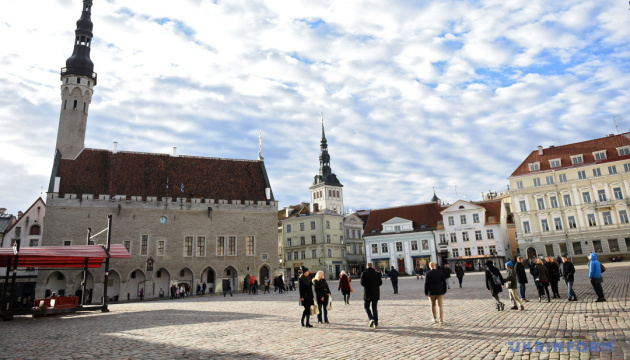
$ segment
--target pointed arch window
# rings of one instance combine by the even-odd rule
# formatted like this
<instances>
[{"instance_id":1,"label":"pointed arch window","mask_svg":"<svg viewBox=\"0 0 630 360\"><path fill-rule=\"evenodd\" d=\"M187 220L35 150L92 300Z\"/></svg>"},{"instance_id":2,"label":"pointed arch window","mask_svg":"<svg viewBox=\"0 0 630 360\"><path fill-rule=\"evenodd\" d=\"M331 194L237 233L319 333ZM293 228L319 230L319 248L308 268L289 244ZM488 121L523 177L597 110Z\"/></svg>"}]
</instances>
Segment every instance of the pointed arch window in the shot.
<instances>
[{"instance_id":1,"label":"pointed arch window","mask_svg":"<svg viewBox=\"0 0 630 360\"><path fill-rule=\"evenodd\" d=\"M73 110L76 110L77 108L78 103L77 100L74 100L73 106Z\"/></svg>"}]
</instances>

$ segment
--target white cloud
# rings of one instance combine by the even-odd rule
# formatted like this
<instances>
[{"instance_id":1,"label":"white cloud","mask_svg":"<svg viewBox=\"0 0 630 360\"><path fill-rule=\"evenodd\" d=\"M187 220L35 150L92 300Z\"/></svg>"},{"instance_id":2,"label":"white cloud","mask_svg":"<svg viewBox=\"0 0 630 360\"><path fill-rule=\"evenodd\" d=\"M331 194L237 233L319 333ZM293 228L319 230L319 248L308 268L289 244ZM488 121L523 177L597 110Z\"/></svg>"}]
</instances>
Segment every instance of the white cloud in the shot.
<instances>
[{"instance_id":1,"label":"white cloud","mask_svg":"<svg viewBox=\"0 0 630 360\"><path fill-rule=\"evenodd\" d=\"M308 188L319 166L320 113L324 112L333 170L345 186L345 204L353 209L382 207L430 200L435 185L439 196L451 202L459 198L478 199L483 191L505 189L508 176L538 144L546 146L584 140L613 132L612 115L621 115L621 128L630 128L628 37L626 5L615 1L488 0L475 2L444 0L425 3L366 1L216 1L112 1L93 4L94 37L92 57L99 76L89 115L86 143L87 147L110 148L113 140L125 151L169 152L176 145L180 154L255 159L258 129L263 129L263 152L275 195L284 206L308 199ZM8 1L0 5L0 36L3 40L0 79L0 125L3 130L3 173L0 188L16 190L0 192L0 205L15 213L28 207L48 182L56 136L59 106L59 71L72 52L73 30L80 13L80 1Z\"/></svg>"}]
</instances>

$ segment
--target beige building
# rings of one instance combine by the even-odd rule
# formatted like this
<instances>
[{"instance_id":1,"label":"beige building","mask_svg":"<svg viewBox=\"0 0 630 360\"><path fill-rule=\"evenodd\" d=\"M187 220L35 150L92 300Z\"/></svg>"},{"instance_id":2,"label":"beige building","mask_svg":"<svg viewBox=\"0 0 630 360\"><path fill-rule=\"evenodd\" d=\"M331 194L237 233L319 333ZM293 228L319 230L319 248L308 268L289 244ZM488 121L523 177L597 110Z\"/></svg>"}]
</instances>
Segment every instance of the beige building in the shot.
<instances>
[{"instance_id":1,"label":"beige building","mask_svg":"<svg viewBox=\"0 0 630 360\"><path fill-rule=\"evenodd\" d=\"M277 203L274 199L262 156L255 160L239 160L192 156L177 156L174 148L173 155L119 151L116 142L112 151L83 148L88 107L96 77L89 55L92 36L91 1L85 1L76 32L74 51L61 72L62 98L59 131L54 163L47 198L47 213L41 245L87 245L87 229L92 229L93 243L106 244L106 236L100 231L107 227L107 216L112 214L111 243L124 245L132 256L130 260L111 260L106 296L113 300L137 299L142 292L145 298L167 296L171 285L189 287L194 294L198 285L205 285L207 292L221 291L229 281L233 289L241 288L243 279L248 273L263 279L278 270L276 223ZM75 294L81 286L82 272L67 270L39 270L37 285L37 298L52 292L66 295ZM104 293L104 269L94 269L89 272L86 286L92 300L99 302Z\"/></svg>"},{"instance_id":2,"label":"beige building","mask_svg":"<svg viewBox=\"0 0 630 360\"><path fill-rule=\"evenodd\" d=\"M520 255L529 257L542 256L557 256L567 251L577 262L585 262L587 253L596 252L604 260L610 257L627 256L630 245L630 224L628 219L630 192L630 132L567 145L545 148L538 146L509 177L514 218L516 225Z\"/></svg>"},{"instance_id":3,"label":"beige building","mask_svg":"<svg viewBox=\"0 0 630 360\"><path fill-rule=\"evenodd\" d=\"M323 270L328 278L338 278L341 271L348 271L348 266L346 258L346 247L344 241L344 230L343 223L344 217L332 211L326 210L320 213L292 214L280 221L283 230L284 248L284 257L287 275L292 276L298 276L300 272L300 267L305 266L312 272Z\"/></svg>"},{"instance_id":4,"label":"beige building","mask_svg":"<svg viewBox=\"0 0 630 360\"><path fill-rule=\"evenodd\" d=\"M363 269L364 269L366 264L365 259L365 248L363 238L363 227L364 223L357 213L350 212L344 217L344 222L346 249L346 257L348 264L348 269L347 271L350 276L358 277Z\"/></svg>"}]
</instances>

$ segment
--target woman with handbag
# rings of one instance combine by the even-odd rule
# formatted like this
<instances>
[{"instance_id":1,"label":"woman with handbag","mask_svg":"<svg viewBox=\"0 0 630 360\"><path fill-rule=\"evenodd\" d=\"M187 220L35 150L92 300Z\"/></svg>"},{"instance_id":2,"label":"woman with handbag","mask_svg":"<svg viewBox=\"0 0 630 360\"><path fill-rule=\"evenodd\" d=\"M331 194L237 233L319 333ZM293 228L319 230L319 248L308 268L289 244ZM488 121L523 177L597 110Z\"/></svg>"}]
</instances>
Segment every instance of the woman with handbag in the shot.
<instances>
[{"instance_id":1,"label":"woman with handbag","mask_svg":"<svg viewBox=\"0 0 630 360\"><path fill-rule=\"evenodd\" d=\"M491 291L492 297L495 301L498 312L504 310L504 303L500 302L498 294L502 291L504 280L499 270L494 265L493 260L488 260L486 263L486 270L485 274L486 280L486 288Z\"/></svg>"},{"instance_id":2,"label":"woman with handbag","mask_svg":"<svg viewBox=\"0 0 630 360\"><path fill-rule=\"evenodd\" d=\"M304 308L301 320L302 327L313 327L310 323L311 308L314 304L314 298L312 290L312 283L309 276L310 274L309 269L302 265L302 275L299 277L298 284L300 296L300 303Z\"/></svg>"},{"instance_id":3,"label":"woman with handbag","mask_svg":"<svg viewBox=\"0 0 630 360\"><path fill-rule=\"evenodd\" d=\"M536 271L539 277L535 280L539 283L539 302L541 302L546 292L548 302L550 302L550 297L549 290L550 280L549 282L550 277L549 272L547 268L543 263L542 259L536 259Z\"/></svg>"},{"instance_id":4,"label":"woman with handbag","mask_svg":"<svg viewBox=\"0 0 630 360\"><path fill-rule=\"evenodd\" d=\"M338 288L338 292L340 289L343 295L344 301L345 304L349 305L349 301L351 292L353 292L353 290L351 284L351 280L344 270L342 271L340 276Z\"/></svg>"},{"instance_id":5,"label":"woman with handbag","mask_svg":"<svg viewBox=\"0 0 630 360\"><path fill-rule=\"evenodd\" d=\"M326 281L324 278L324 272L320 270L317 272L313 281L316 296L318 311L317 318L318 316L318 323L322 323L322 321L327 324L329 323L327 316L329 299L331 295L331 293ZM322 312L323 314L323 320L322 317Z\"/></svg>"}]
</instances>

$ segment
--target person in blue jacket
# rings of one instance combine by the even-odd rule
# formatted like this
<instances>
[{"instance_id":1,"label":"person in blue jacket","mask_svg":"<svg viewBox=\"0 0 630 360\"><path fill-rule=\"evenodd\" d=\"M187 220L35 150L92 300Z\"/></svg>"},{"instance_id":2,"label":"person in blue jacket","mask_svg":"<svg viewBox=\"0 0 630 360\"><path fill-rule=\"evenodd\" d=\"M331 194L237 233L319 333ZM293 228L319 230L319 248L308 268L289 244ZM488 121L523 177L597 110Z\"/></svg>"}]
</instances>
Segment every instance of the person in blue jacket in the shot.
<instances>
[{"instance_id":1,"label":"person in blue jacket","mask_svg":"<svg viewBox=\"0 0 630 360\"><path fill-rule=\"evenodd\" d=\"M598 257L596 253L591 253L589 256L589 277L594 290L598 298L595 302L605 302L606 300L604 296L602 285L601 286L602 280L602 264L598 261Z\"/></svg>"}]
</instances>

